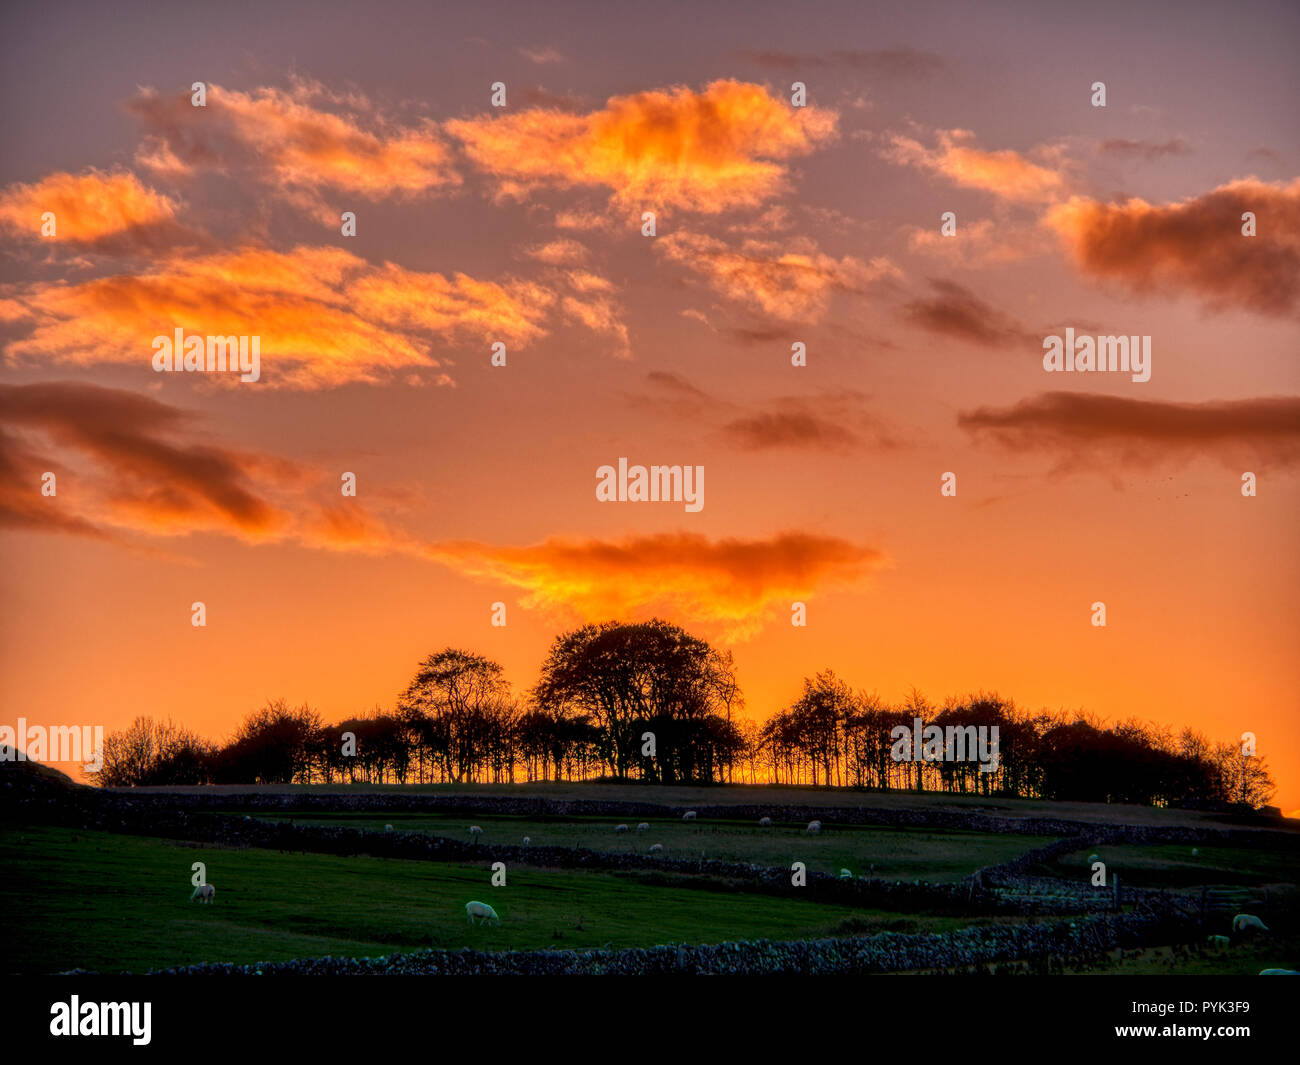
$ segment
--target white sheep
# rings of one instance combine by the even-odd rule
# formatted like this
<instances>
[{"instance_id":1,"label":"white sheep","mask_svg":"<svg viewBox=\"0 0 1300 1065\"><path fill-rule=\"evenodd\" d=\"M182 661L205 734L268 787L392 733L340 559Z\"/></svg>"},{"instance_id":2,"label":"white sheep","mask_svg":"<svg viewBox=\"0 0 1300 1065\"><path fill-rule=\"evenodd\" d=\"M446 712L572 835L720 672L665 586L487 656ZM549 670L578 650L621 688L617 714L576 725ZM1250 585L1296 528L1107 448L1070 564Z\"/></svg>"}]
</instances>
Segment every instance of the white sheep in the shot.
<instances>
[{"instance_id":1,"label":"white sheep","mask_svg":"<svg viewBox=\"0 0 1300 1065\"><path fill-rule=\"evenodd\" d=\"M615 832L618 834L627 833L629 830L629 826L626 824L620 824L615 827Z\"/></svg>"},{"instance_id":2,"label":"white sheep","mask_svg":"<svg viewBox=\"0 0 1300 1065\"><path fill-rule=\"evenodd\" d=\"M1219 935L1211 935L1207 937L1207 942L1213 947L1221 949L1225 949L1230 946L1231 942L1229 936Z\"/></svg>"},{"instance_id":3,"label":"white sheep","mask_svg":"<svg viewBox=\"0 0 1300 1065\"><path fill-rule=\"evenodd\" d=\"M851 879L852 875L850 870L846 868L841 868L839 875L839 879Z\"/></svg>"},{"instance_id":4,"label":"white sheep","mask_svg":"<svg viewBox=\"0 0 1300 1065\"><path fill-rule=\"evenodd\" d=\"M469 901L465 907L469 923L473 925L477 923L475 919L480 918L482 923L494 921L499 925L501 920L492 906L479 901Z\"/></svg>"},{"instance_id":5,"label":"white sheep","mask_svg":"<svg viewBox=\"0 0 1300 1065\"><path fill-rule=\"evenodd\" d=\"M765 816L759 820L760 827L771 827L772 823L771 817Z\"/></svg>"},{"instance_id":6,"label":"white sheep","mask_svg":"<svg viewBox=\"0 0 1300 1065\"><path fill-rule=\"evenodd\" d=\"M207 904L213 902L215 897L215 889L212 884L205 883L196 886L191 896L191 901L199 900L201 904Z\"/></svg>"},{"instance_id":7,"label":"white sheep","mask_svg":"<svg viewBox=\"0 0 1300 1065\"><path fill-rule=\"evenodd\" d=\"M664 849L663 845L659 843L656 843L649 848L649 853L652 854L662 853Z\"/></svg>"},{"instance_id":8,"label":"white sheep","mask_svg":"<svg viewBox=\"0 0 1300 1065\"><path fill-rule=\"evenodd\" d=\"M692 810L693 811L687 811L683 816L683 821L695 821L697 817L697 812Z\"/></svg>"},{"instance_id":9,"label":"white sheep","mask_svg":"<svg viewBox=\"0 0 1300 1065\"><path fill-rule=\"evenodd\" d=\"M649 824L645 822L637 823L636 830L639 834L640 833L647 831L649 827Z\"/></svg>"},{"instance_id":10,"label":"white sheep","mask_svg":"<svg viewBox=\"0 0 1300 1065\"><path fill-rule=\"evenodd\" d=\"M468 830L468 832L472 842L477 842L478 838L482 835L483 831L481 827L476 825L471 825Z\"/></svg>"},{"instance_id":11,"label":"white sheep","mask_svg":"<svg viewBox=\"0 0 1300 1065\"><path fill-rule=\"evenodd\" d=\"M807 834L815 835L821 833L822 825L820 820L813 820L808 825L806 830Z\"/></svg>"},{"instance_id":12,"label":"white sheep","mask_svg":"<svg viewBox=\"0 0 1300 1065\"><path fill-rule=\"evenodd\" d=\"M1295 975L1300 976L1300 971L1280 968L1268 968L1260 971L1259 975Z\"/></svg>"},{"instance_id":13,"label":"white sheep","mask_svg":"<svg viewBox=\"0 0 1300 1065\"><path fill-rule=\"evenodd\" d=\"M385 832L393 832L393 824L385 824Z\"/></svg>"},{"instance_id":14,"label":"white sheep","mask_svg":"<svg viewBox=\"0 0 1300 1065\"><path fill-rule=\"evenodd\" d=\"M1233 918L1232 927L1233 932L1254 932L1258 931L1269 932L1268 928L1258 917L1248 914L1238 914Z\"/></svg>"}]
</instances>

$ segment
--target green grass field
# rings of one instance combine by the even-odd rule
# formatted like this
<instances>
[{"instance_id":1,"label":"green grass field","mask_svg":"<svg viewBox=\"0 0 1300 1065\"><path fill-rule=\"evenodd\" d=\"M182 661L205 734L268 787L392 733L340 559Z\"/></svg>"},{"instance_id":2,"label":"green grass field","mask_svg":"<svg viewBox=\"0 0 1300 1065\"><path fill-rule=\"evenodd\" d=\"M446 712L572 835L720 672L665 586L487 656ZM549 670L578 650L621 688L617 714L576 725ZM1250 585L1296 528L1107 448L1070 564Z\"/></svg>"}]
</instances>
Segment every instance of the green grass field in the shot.
<instances>
[{"instance_id":1,"label":"green grass field","mask_svg":"<svg viewBox=\"0 0 1300 1065\"><path fill-rule=\"evenodd\" d=\"M1108 874L1119 873L1122 882L1136 887L1180 889L1203 885L1242 886L1300 883L1300 866L1294 852L1267 848L1245 848L1206 844L1196 845L1197 854L1193 855L1193 844L1120 844L1076 851L1062 856L1054 863L1035 871L1064 878L1085 880L1090 872L1089 856L1095 852L1106 865Z\"/></svg>"},{"instance_id":2,"label":"green grass field","mask_svg":"<svg viewBox=\"0 0 1300 1065\"><path fill-rule=\"evenodd\" d=\"M566 818L540 819L486 815L378 814L368 812L355 814L261 815L264 820L347 827L379 831L391 823L397 832L426 832L464 841L471 823L484 828L483 841L519 845L526 835L534 846L581 847L598 851L647 853L651 844L662 843L665 857L753 862L761 865L788 867L793 861L803 861L810 871L837 874L846 867L855 875L871 875L890 879L941 882L958 880L982 866L1004 861L1049 842L1051 838L942 830L828 825L818 837L805 834L806 821L761 829L752 821L649 821L650 829L639 836L634 830L637 819L629 819L630 833L615 834L613 818Z\"/></svg>"},{"instance_id":3,"label":"green grass field","mask_svg":"<svg viewBox=\"0 0 1300 1065\"><path fill-rule=\"evenodd\" d=\"M0 829L0 911L5 914L1 970L10 973L54 972L73 968L136 971L206 961L251 962L331 955L365 957L424 947L502 949L618 947L756 938L790 939L881 931L944 931L981 922L958 917L908 916L817 903L791 898L651 884L643 875L523 869L508 871L508 887L491 888L487 866L215 848L130 836L40 826ZM210 907L189 902L191 863L202 860L218 896ZM491 903L503 917L501 926L469 927L463 907L471 898Z\"/></svg>"}]
</instances>

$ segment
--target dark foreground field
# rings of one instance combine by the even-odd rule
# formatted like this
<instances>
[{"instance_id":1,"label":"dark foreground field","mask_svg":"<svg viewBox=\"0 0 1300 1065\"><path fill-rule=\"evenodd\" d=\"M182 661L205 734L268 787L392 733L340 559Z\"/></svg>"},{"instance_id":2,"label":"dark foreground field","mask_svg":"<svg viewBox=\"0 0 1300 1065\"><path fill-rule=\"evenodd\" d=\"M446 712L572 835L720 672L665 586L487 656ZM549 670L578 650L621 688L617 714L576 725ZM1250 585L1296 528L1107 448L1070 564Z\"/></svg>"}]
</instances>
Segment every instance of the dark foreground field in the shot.
<instances>
[{"instance_id":1,"label":"dark foreground field","mask_svg":"<svg viewBox=\"0 0 1300 1065\"><path fill-rule=\"evenodd\" d=\"M677 967L699 971L797 970L806 964L822 971L1162 972L1252 974L1265 967L1297 968L1298 834L1285 822L1190 812L783 789L655 789L570 785L480 789L188 789L103 793L26 779L4 789L0 823L0 906L5 914L4 972L145 971L208 963L303 967L350 971L622 971L666 963L656 948L674 947ZM1237 908L1260 914L1271 932L1211 947L1207 936L1228 933ZM211 907L189 902L191 864L201 860L218 896ZM470 927L463 908L472 898L492 904L501 924ZM1093 853L1107 864L1108 887L1091 885ZM755 814L768 807L779 814L773 827L759 828ZM819 837L803 831L813 813L825 822ZM794 862L807 868L807 884L791 883ZM697 806L698 820L683 823L682 811ZM1126 889L1118 900L1112 889L1116 874ZM495 863L507 882L491 883Z\"/></svg>"}]
</instances>

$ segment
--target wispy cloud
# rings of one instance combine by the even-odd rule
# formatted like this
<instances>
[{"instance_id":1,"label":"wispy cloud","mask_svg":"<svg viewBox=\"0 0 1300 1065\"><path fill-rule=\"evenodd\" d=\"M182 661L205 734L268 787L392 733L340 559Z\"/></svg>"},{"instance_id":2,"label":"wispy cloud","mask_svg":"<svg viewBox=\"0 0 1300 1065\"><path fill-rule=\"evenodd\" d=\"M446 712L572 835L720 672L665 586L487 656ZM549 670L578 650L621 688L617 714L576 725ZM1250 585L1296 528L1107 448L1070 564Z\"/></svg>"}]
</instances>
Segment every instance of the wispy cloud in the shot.
<instances>
[{"instance_id":1,"label":"wispy cloud","mask_svg":"<svg viewBox=\"0 0 1300 1065\"><path fill-rule=\"evenodd\" d=\"M883 256L864 261L851 256L836 259L824 253L808 240L795 240L785 243L750 239L735 247L699 233L679 232L657 239L655 247L660 254L704 277L712 289L723 296L779 318L815 322L824 315L835 292L863 293L874 281L901 276L901 272Z\"/></svg>"},{"instance_id":2,"label":"wispy cloud","mask_svg":"<svg viewBox=\"0 0 1300 1065\"><path fill-rule=\"evenodd\" d=\"M400 373L434 371L433 383L450 383L429 341L432 336L504 341L521 346L548 334L555 312L600 332L612 332L624 348L627 339L611 295L568 279L548 285L512 278L495 281L409 270L391 263L375 265L337 248L301 246L284 253L248 247L225 253L171 258L142 273L127 273L70 284L32 283L0 289L0 320L27 331L4 349L10 360L85 365L110 363L149 364L154 336L182 327L188 335L261 336L262 385L304 388L330 387L351 382L383 382Z\"/></svg>"},{"instance_id":3,"label":"wispy cloud","mask_svg":"<svg viewBox=\"0 0 1300 1065\"><path fill-rule=\"evenodd\" d=\"M987 191L1002 199L1016 203L1042 204L1057 201L1068 191L1060 156L1054 149L1039 149L1043 162L1035 162L1013 149L985 150L974 146L975 134L969 130L953 129L936 131L937 147L927 148L917 140L899 135L891 136L882 155L897 164L918 167L939 175L959 186Z\"/></svg>"},{"instance_id":4,"label":"wispy cloud","mask_svg":"<svg viewBox=\"0 0 1300 1065\"><path fill-rule=\"evenodd\" d=\"M818 394L780 396L757 403L741 403L707 393L676 374L657 371L646 375L646 388L628 398L638 408L697 425L721 441L722 445L744 451L787 450L847 454L870 449L885 450L901 446L900 441L868 407L868 396L850 389L831 389Z\"/></svg>"},{"instance_id":5,"label":"wispy cloud","mask_svg":"<svg viewBox=\"0 0 1300 1065\"><path fill-rule=\"evenodd\" d=\"M427 193L460 183L452 164L450 151L429 119L405 125L378 110L365 96L331 93L318 83L295 80L287 90L264 86L245 92L208 85L206 107L194 108L188 92L165 96L147 88L127 106L144 124L145 136L137 155L138 164L174 177L202 170L247 174L298 205L336 223L339 210L325 204L325 190L348 193L370 201Z\"/></svg>"},{"instance_id":6,"label":"wispy cloud","mask_svg":"<svg viewBox=\"0 0 1300 1065\"><path fill-rule=\"evenodd\" d=\"M930 278L931 296L910 301L902 308L905 319L928 331L985 347L1003 347L1023 345L1036 339L1015 319L993 307L964 286L948 279Z\"/></svg>"},{"instance_id":7,"label":"wispy cloud","mask_svg":"<svg viewBox=\"0 0 1300 1065\"><path fill-rule=\"evenodd\" d=\"M1174 138L1164 141L1138 140L1115 138L1101 141L1096 148L1100 154L1125 159L1141 159L1148 162L1153 162L1162 158L1183 156L1191 153L1191 147L1183 138Z\"/></svg>"},{"instance_id":8,"label":"wispy cloud","mask_svg":"<svg viewBox=\"0 0 1300 1065\"><path fill-rule=\"evenodd\" d=\"M777 50L745 50L737 53L739 57L764 67L787 72L825 68L842 68L883 78L892 79L910 78L927 79L945 71L948 65L944 59L936 54L906 47L866 50L834 50L823 53L799 53Z\"/></svg>"},{"instance_id":9,"label":"wispy cloud","mask_svg":"<svg viewBox=\"0 0 1300 1065\"><path fill-rule=\"evenodd\" d=\"M251 544L288 541L314 548L381 553L421 554L424 547L354 501L322 503L323 486L338 494L337 475L266 452L232 447L208 437L197 414L138 393L68 380L15 386L0 386L0 527L73 534L124 542L128 533L150 538L173 538L201 532L224 534ZM41 495L42 473L55 472L59 491L53 497Z\"/></svg>"},{"instance_id":10,"label":"wispy cloud","mask_svg":"<svg viewBox=\"0 0 1300 1065\"><path fill-rule=\"evenodd\" d=\"M1093 469L1117 470L1130 465L1150 466L1162 463L1183 463L1201 454L1236 470L1294 466L1300 462L1300 397L1278 396L1190 403L1135 399L1087 393L1047 392L1003 408L983 407L959 414L957 423L965 430L1021 454L1051 454L1057 458L1059 472ZM1108 461L1099 465L1099 455Z\"/></svg>"}]
</instances>

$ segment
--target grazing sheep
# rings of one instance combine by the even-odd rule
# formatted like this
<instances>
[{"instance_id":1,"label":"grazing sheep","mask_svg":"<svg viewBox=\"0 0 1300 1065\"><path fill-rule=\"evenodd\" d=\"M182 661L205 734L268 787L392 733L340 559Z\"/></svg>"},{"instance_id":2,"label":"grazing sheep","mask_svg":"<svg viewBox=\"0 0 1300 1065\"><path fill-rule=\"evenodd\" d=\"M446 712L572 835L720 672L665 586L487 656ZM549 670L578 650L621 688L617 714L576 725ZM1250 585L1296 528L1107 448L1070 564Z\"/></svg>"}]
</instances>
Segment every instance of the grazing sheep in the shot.
<instances>
[{"instance_id":1,"label":"grazing sheep","mask_svg":"<svg viewBox=\"0 0 1300 1065\"><path fill-rule=\"evenodd\" d=\"M662 853L664 849L663 844L656 843L649 848L649 853L652 854Z\"/></svg>"},{"instance_id":2,"label":"grazing sheep","mask_svg":"<svg viewBox=\"0 0 1300 1065\"><path fill-rule=\"evenodd\" d=\"M205 883L196 886L191 896L191 902L197 899L202 904L212 903L215 897L215 889L212 884Z\"/></svg>"},{"instance_id":3,"label":"grazing sheep","mask_svg":"<svg viewBox=\"0 0 1300 1065\"><path fill-rule=\"evenodd\" d=\"M626 824L620 824L615 827L615 832L619 834L626 833L629 831L629 826Z\"/></svg>"},{"instance_id":4,"label":"grazing sheep","mask_svg":"<svg viewBox=\"0 0 1300 1065\"><path fill-rule=\"evenodd\" d=\"M1207 937L1207 942L1213 947L1224 949L1230 946L1230 937L1222 935L1211 935Z\"/></svg>"},{"instance_id":5,"label":"grazing sheep","mask_svg":"<svg viewBox=\"0 0 1300 1065\"><path fill-rule=\"evenodd\" d=\"M523 845L526 846L530 845L531 841L530 837L526 836L523 839Z\"/></svg>"},{"instance_id":6,"label":"grazing sheep","mask_svg":"<svg viewBox=\"0 0 1300 1065\"><path fill-rule=\"evenodd\" d=\"M480 922L475 919L480 919L482 923L494 921L499 925L501 920L495 910L488 904L478 901L469 901L465 907L469 923L473 925Z\"/></svg>"},{"instance_id":7,"label":"grazing sheep","mask_svg":"<svg viewBox=\"0 0 1300 1065\"><path fill-rule=\"evenodd\" d=\"M683 816L683 821L695 821L697 817L697 812L692 810L693 811L687 811Z\"/></svg>"},{"instance_id":8,"label":"grazing sheep","mask_svg":"<svg viewBox=\"0 0 1300 1065\"><path fill-rule=\"evenodd\" d=\"M641 833L648 830L649 826L647 822L642 822L637 824L636 828L636 832Z\"/></svg>"},{"instance_id":9,"label":"grazing sheep","mask_svg":"<svg viewBox=\"0 0 1300 1065\"><path fill-rule=\"evenodd\" d=\"M841 868L839 875L839 879L851 879L852 875L849 869L845 868Z\"/></svg>"},{"instance_id":10,"label":"grazing sheep","mask_svg":"<svg viewBox=\"0 0 1300 1065\"><path fill-rule=\"evenodd\" d=\"M815 835L821 833L822 825L820 820L814 820L809 823L806 830L807 833Z\"/></svg>"},{"instance_id":11,"label":"grazing sheep","mask_svg":"<svg viewBox=\"0 0 1300 1065\"><path fill-rule=\"evenodd\" d=\"M483 831L481 827L476 825L471 825L468 830L469 836L471 837L471 841L476 843L478 839L482 834Z\"/></svg>"},{"instance_id":12,"label":"grazing sheep","mask_svg":"<svg viewBox=\"0 0 1300 1065\"><path fill-rule=\"evenodd\" d=\"M393 831L393 824L385 824L385 832L389 832Z\"/></svg>"},{"instance_id":13,"label":"grazing sheep","mask_svg":"<svg viewBox=\"0 0 1300 1065\"><path fill-rule=\"evenodd\" d=\"M772 823L772 818L765 816L760 819L759 823L760 827L771 827Z\"/></svg>"},{"instance_id":14,"label":"grazing sheep","mask_svg":"<svg viewBox=\"0 0 1300 1065\"><path fill-rule=\"evenodd\" d=\"M1268 928L1258 917L1248 914L1238 914L1233 918L1232 927L1233 932L1269 932Z\"/></svg>"},{"instance_id":15,"label":"grazing sheep","mask_svg":"<svg viewBox=\"0 0 1300 1065\"><path fill-rule=\"evenodd\" d=\"M1300 976L1300 971L1280 968L1268 968L1260 971L1259 975L1295 975Z\"/></svg>"}]
</instances>

